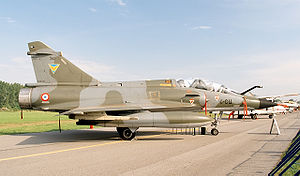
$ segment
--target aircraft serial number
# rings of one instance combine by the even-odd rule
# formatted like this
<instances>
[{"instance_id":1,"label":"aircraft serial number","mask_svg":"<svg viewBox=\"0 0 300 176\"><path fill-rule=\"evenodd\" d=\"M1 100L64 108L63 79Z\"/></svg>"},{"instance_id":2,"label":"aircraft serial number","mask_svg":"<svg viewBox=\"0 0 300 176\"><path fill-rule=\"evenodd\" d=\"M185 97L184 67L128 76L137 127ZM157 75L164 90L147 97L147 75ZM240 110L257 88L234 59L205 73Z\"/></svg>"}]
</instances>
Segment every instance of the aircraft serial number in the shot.
<instances>
[{"instance_id":1,"label":"aircraft serial number","mask_svg":"<svg viewBox=\"0 0 300 176\"><path fill-rule=\"evenodd\" d=\"M220 102L220 104L232 104L232 99L221 99Z\"/></svg>"}]
</instances>

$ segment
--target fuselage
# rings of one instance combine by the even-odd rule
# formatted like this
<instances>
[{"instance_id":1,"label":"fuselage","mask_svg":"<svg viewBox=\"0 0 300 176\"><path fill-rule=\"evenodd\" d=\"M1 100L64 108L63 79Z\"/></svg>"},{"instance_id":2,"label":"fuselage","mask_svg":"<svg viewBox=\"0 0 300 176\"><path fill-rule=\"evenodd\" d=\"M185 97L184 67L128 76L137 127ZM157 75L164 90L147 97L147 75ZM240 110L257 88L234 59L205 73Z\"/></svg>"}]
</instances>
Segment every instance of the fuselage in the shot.
<instances>
[{"instance_id":1,"label":"fuselage","mask_svg":"<svg viewBox=\"0 0 300 176\"><path fill-rule=\"evenodd\" d=\"M99 122L103 126L118 126L126 124L126 126L130 125L143 126L192 126L197 126L201 123L205 122L212 121L212 118L204 116L200 111L204 111L205 105L207 106L207 109L216 108L226 108L240 107L244 99L239 96L201 90L193 88L184 88L180 87L176 84L176 80L168 79L164 80L134 81L122 82L102 83L98 85L88 86L64 85L50 86L40 86L25 88L20 91L19 101L22 108L41 110L62 112L77 108L95 108L99 107L103 108L124 107L124 109L129 108L125 111L105 111L105 116L128 116L136 118L138 120L108 121L101 121L94 120L94 124ZM81 114L69 116L70 118L77 119L84 124L88 118L93 119L104 115L100 114L93 115L89 114ZM135 111L134 107L140 107Z\"/></svg>"},{"instance_id":2,"label":"fuselage","mask_svg":"<svg viewBox=\"0 0 300 176\"><path fill-rule=\"evenodd\" d=\"M66 111L74 108L83 107L98 107L103 106L124 105L131 104L145 106L157 105L168 106L169 102L172 106L172 103L183 104L191 104L194 106L199 108L199 111L203 109L205 105L205 100L207 103L207 108L225 108L240 107L244 100L242 96L213 92L192 88L183 88L177 86L175 80L152 80L150 81L136 81L120 82L104 83L94 86L68 86L64 85L50 86L41 86L25 88L20 91L19 101L21 107L31 109L55 111ZM47 95L45 100L42 95Z\"/></svg>"}]
</instances>

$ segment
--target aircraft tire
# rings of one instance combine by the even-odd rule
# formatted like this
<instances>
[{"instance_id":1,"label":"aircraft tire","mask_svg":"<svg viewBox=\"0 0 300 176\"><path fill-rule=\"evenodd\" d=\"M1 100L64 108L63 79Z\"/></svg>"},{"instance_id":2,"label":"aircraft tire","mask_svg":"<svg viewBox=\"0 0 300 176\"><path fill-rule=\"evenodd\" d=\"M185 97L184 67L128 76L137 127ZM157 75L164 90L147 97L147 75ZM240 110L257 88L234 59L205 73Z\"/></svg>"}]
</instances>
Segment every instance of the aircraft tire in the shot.
<instances>
[{"instance_id":1,"label":"aircraft tire","mask_svg":"<svg viewBox=\"0 0 300 176\"><path fill-rule=\"evenodd\" d=\"M269 115L269 118L272 119L273 117L273 115Z\"/></svg>"},{"instance_id":2,"label":"aircraft tire","mask_svg":"<svg viewBox=\"0 0 300 176\"><path fill-rule=\"evenodd\" d=\"M201 135L205 135L206 133L206 127L201 127Z\"/></svg>"},{"instance_id":3,"label":"aircraft tire","mask_svg":"<svg viewBox=\"0 0 300 176\"><path fill-rule=\"evenodd\" d=\"M258 114L254 114L254 119L257 119L258 118Z\"/></svg>"},{"instance_id":4,"label":"aircraft tire","mask_svg":"<svg viewBox=\"0 0 300 176\"><path fill-rule=\"evenodd\" d=\"M238 119L242 119L244 115L238 115Z\"/></svg>"},{"instance_id":5,"label":"aircraft tire","mask_svg":"<svg viewBox=\"0 0 300 176\"><path fill-rule=\"evenodd\" d=\"M214 127L211 131L211 134L215 136L219 134L219 131L215 128Z\"/></svg>"},{"instance_id":6,"label":"aircraft tire","mask_svg":"<svg viewBox=\"0 0 300 176\"><path fill-rule=\"evenodd\" d=\"M116 129L119 135L121 135L119 134L123 132L121 131L123 131L125 127L116 127Z\"/></svg>"},{"instance_id":7,"label":"aircraft tire","mask_svg":"<svg viewBox=\"0 0 300 176\"><path fill-rule=\"evenodd\" d=\"M136 133L137 132L133 132L127 127L117 127L117 131L120 136L123 140L131 140L135 137Z\"/></svg>"}]
</instances>

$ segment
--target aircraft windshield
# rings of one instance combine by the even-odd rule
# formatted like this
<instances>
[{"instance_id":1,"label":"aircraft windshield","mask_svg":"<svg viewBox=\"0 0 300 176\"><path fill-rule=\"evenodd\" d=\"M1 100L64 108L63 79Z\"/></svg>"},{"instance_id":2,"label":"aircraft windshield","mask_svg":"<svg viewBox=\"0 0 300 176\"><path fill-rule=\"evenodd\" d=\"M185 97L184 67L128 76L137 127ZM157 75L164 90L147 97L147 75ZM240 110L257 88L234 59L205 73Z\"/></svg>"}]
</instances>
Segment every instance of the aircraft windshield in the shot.
<instances>
[{"instance_id":1,"label":"aircraft windshield","mask_svg":"<svg viewBox=\"0 0 300 176\"><path fill-rule=\"evenodd\" d=\"M197 79L191 80L187 80L179 79L177 82L180 87L188 87L205 90L214 92L218 92L228 94L237 94L236 92L228 88L227 88L223 85L213 82L207 80Z\"/></svg>"}]
</instances>

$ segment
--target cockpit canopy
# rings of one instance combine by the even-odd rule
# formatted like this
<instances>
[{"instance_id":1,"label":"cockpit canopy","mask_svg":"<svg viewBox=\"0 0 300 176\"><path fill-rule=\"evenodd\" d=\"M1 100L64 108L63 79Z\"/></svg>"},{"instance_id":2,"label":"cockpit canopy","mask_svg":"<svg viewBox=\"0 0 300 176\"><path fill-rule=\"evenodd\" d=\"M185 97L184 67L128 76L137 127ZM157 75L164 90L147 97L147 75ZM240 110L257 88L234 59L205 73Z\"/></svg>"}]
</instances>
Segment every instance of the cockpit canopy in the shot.
<instances>
[{"instance_id":1,"label":"cockpit canopy","mask_svg":"<svg viewBox=\"0 0 300 176\"><path fill-rule=\"evenodd\" d=\"M198 79L188 80L181 79L177 80L177 82L180 87L187 87L199 89L215 92L218 92L228 94L239 94L231 89L227 88L223 85L206 80Z\"/></svg>"}]
</instances>

